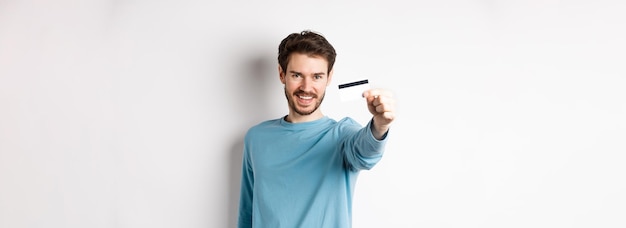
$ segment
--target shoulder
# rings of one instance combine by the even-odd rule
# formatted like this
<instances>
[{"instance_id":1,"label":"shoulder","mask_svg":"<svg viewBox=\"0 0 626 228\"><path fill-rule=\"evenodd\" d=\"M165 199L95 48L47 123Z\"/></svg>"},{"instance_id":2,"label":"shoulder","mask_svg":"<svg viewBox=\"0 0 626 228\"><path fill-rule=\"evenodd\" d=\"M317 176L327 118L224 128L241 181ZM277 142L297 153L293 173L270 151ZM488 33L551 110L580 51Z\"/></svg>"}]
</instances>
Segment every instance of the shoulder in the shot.
<instances>
[{"instance_id":1,"label":"shoulder","mask_svg":"<svg viewBox=\"0 0 626 228\"><path fill-rule=\"evenodd\" d=\"M360 124L352 118L350 117L345 117L336 122L338 126L355 126L362 127L361 124Z\"/></svg>"},{"instance_id":2,"label":"shoulder","mask_svg":"<svg viewBox=\"0 0 626 228\"><path fill-rule=\"evenodd\" d=\"M357 123L353 118L349 117L344 117L337 122L342 123L344 122L347 123Z\"/></svg>"},{"instance_id":3,"label":"shoulder","mask_svg":"<svg viewBox=\"0 0 626 228\"><path fill-rule=\"evenodd\" d=\"M277 125L280 124L280 118L277 119L267 120L256 124L251 127L250 127L248 131L257 130L255 129L260 129L273 126L273 125Z\"/></svg>"},{"instance_id":4,"label":"shoulder","mask_svg":"<svg viewBox=\"0 0 626 228\"><path fill-rule=\"evenodd\" d=\"M255 135L261 133L267 132L268 130L269 129L277 127L275 126L280 126L280 118L277 119L267 120L256 124L249 128L246 133L246 137L248 137L251 135Z\"/></svg>"},{"instance_id":5,"label":"shoulder","mask_svg":"<svg viewBox=\"0 0 626 228\"><path fill-rule=\"evenodd\" d=\"M363 128L361 124L360 124L352 118L348 117L344 117L338 121L334 124L334 128L341 134L351 133L355 133Z\"/></svg>"}]
</instances>

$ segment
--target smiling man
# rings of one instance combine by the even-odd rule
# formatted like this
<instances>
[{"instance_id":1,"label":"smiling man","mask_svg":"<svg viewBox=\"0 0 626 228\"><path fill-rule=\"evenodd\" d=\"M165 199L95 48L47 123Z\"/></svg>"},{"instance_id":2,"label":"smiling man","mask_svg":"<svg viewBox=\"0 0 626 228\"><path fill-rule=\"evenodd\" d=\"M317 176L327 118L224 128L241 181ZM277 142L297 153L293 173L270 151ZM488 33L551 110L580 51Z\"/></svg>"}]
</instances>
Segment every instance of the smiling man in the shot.
<instances>
[{"instance_id":1,"label":"smiling man","mask_svg":"<svg viewBox=\"0 0 626 228\"><path fill-rule=\"evenodd\" d=\"M368 90L363 93L365 104L373 117L364 128L349 116L337 121L324 115L320 109L326 90L332 79L336 52L332 45L320 34L308 31L289 35L280 42L278 53L278 71L280 80L283 85L289 109L288 114L280 118L262 122L250 128L245 136L244 143L238 227L273 228L319 228L323 227L342 228L350 228L352 221L352 196L359 171L372 169L382 157L390 126L395 117L395 101L388 90L376 89Z\"/></svg>"}]
</instances>

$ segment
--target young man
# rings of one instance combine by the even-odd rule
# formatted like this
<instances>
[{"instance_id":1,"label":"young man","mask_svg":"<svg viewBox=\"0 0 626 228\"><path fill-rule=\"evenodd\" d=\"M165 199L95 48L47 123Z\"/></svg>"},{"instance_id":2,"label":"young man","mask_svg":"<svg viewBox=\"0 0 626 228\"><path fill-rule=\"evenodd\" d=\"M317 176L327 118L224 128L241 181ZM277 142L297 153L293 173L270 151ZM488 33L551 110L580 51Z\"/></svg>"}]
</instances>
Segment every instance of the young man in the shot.
<instances>
[{"instance_id":1,"label":"young man","mask_svg":"<svg viewBox=\"0 0 626 228\"><path fill-rule=\"evenodd\" d=\"M238 227L271 228L320 228L324 227L339 228L351 228L352 204L352 197L359 170L369 170L381 159L390 126L394 118L394 100L389 91L377 89L368 90L363 93L368 109L373 116L365 128L349 117L336 121L324 115L319 108L324 98L326 89L331 82L336 54L334 48L322 35L308 31L288 35L279 45L278 58L278 70L290 112L284 117L263 122L249 129L244 140L242 172Z\"/></svg>"}]
</instances>

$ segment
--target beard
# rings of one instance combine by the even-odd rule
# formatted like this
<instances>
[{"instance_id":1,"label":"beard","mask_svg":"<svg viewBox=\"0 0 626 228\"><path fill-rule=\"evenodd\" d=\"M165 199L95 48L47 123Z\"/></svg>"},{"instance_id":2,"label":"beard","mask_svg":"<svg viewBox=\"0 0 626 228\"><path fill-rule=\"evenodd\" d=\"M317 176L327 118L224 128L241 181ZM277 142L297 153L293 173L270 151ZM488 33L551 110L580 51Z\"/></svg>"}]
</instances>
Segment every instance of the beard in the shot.
<instances>
[{"instance_id":1,"label":"beard","mask_svg":"<svg viewBox=\"0 0 626 228\"><path fill-rule=\"evenodd\" d=\"M295 111L297 114L302 115L309 115L318 110L325 96L325 92L320 98L320 99L315 102L314 107L312 110L308 110L300 109L297 107L295 102L292 98L292 96L290 96L285 88L284 90L286 98L288 102L288 104L291 110ZM303 91L299 90L295 92L294 92L293 96L298 96L298 94L305 94L308 96L312 96L314 100L315 99L319 97L315 94L308 94Z\"/></svg>"}]
</instances>

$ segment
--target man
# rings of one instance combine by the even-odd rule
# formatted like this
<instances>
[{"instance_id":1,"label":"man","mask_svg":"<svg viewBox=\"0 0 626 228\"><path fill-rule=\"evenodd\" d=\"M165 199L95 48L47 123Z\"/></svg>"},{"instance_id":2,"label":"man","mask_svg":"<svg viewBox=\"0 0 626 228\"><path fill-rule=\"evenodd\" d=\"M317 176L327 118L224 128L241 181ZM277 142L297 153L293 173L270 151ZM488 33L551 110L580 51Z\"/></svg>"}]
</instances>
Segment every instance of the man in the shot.
<instances>
[{"instance_id":1,"label":"man","mask_svg":"<svg viewBox=\"0 0 626 228\"><path fill-rule=\"evenodd\" d=\"M250 128L245 136L244 145L238 227L273 228L319 228L323 227L342 228L351 227L352 205L352 197L359 170L369 170L381 159L387 139L387 134L394 117L394 100L389 91L377 89L368 90L363 93L368 109L373 116L365 128L349 117L336 121L324 115L319 108L324 98L326 89L331 82L336 54L334 48L322 35L309 31L289 35L279 44L278 61L279 79L283 83L289 109L288 114L284 117L263 122Z\"/></svg>"}]
</instances>

